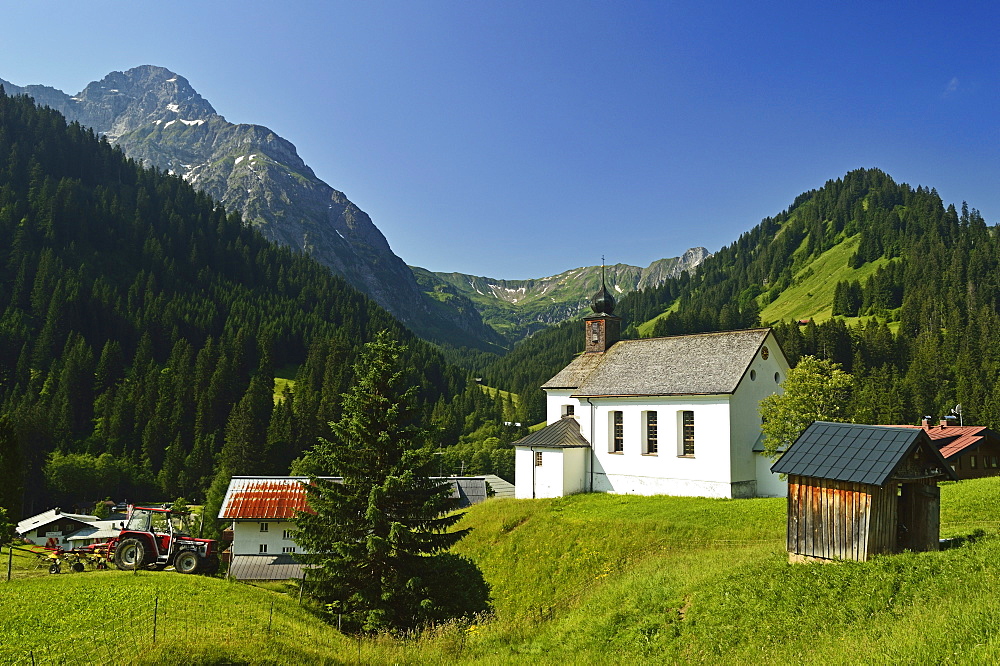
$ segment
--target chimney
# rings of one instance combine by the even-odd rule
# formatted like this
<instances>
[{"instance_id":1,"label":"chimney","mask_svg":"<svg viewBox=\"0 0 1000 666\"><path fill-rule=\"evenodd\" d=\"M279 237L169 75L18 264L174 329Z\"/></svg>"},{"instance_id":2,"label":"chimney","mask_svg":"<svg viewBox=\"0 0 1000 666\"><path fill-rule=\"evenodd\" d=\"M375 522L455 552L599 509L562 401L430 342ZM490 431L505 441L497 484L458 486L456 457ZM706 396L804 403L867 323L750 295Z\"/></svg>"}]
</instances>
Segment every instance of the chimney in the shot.
<instances>
[{"instance_id":1,"label":"chimney","mask_svg":"<svg viewBox=\"0 0 1000 666\"><path fill-rule=\"evenodd\" d=\"M947 418L941 418L939 425L943 428L949 425Z\"/></svg>"},{"instance_id":2,"label":"chimney","mask_svg":"<svg viewBox=\"0 0 1000 666\"><path fill-rule=\"evenodd\" d=\"M921 427L926 428L924 429L931 427L930 424L930 416L926 416L922 419L921 423Z\"/></svg>"}]
</instances>

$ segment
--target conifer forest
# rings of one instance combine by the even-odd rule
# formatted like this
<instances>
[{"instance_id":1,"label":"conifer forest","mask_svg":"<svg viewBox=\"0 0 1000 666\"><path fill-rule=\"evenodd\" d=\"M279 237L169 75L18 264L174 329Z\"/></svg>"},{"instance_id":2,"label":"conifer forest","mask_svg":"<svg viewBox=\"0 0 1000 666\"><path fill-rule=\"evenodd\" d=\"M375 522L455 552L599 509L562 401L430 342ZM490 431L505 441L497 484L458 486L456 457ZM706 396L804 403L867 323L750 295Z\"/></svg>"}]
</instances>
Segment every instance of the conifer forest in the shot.
<instances>
[{"instance_id":1,"label":"conifer forest","mask_svg":"<svg viewBox=\"0 0 1000 666\"><path fill-rule=\"evenodd\" d=\"M342 393L352 384L352 365L361 346L384 329L402 343L407 385L416 386L419 418L434 424L440 434L431 445L457 444L462 433L500 422L513 403L486 394L434 347L418 339L373 302L311 259L265 241L255 230L174 175L143 168L92 132L27 98L0 94L0 471L0 503L16 518L71 500L175 498L204 501L214 480L237 474L281 474L338 419ZM291 368L295 390L274 396L275 373ZM494 471L489 457L480 463Z\"/></svg>"}]
</instances>

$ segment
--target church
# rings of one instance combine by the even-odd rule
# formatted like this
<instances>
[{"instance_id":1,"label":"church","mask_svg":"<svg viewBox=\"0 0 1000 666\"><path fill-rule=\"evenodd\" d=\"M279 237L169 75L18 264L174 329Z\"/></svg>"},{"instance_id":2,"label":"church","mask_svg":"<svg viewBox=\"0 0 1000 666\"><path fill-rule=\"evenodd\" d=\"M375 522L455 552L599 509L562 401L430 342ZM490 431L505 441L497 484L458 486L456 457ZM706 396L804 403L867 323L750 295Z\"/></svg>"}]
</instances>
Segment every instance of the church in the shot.
<instances>
[{"instance_id":1,"label":"church","mask_svg":"<svg viewBox=\"0 0 1000 666\"><path fill-rule=\"evenodd\" d=\"M779 392L790 367L771 329L767 328L630 340L620 340L621 319L614 315L615 300L603 284L591 302L594 314L584 319L586 350L542 386L547 395L547 426L515 442L516 496L520 498L549 498L584 492L736 498L786 495L786 483L770 470L771 461L762 455L759 402L767 396Z\"/></svg>"}]
</instances>

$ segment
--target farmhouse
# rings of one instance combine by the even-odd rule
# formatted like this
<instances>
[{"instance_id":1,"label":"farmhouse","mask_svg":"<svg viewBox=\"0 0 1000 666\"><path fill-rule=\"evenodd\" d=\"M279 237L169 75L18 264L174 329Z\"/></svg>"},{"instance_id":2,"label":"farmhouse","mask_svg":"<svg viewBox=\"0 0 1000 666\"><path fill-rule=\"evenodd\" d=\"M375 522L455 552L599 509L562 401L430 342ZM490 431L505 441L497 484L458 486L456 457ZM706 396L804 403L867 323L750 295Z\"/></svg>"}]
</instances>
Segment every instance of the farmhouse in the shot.
<instances>
[{"instance_id":1,"label":"farmhouse","mask_svg":"<svg viewBox=\"0 0 1000 666\"><path fill-rule=\"evenodd\" d=\"M294 554L305 552L295 542L293 537L296 513L307 510L305 485L309 483L309 477L289 477L238 476L231 479L219 513L218 518L229 522L232 535L230 575L236 579L275 580L302 577L302 567L294 558ZM437 480L451 482L453 505L457 508L485 501L491 494L493 485L511 495L508 483L497 477L489 475L481 477L445 477Z\"/></svg>"},{"instance_id":2,"label":"farmhouse","mask_svg":"<svg viewBox=\"0 0 1000 666\"><path fill-rule=\"evenodd\" d=\"M899 552L904 549L919 551L937 550L939 545L940 480L958 479L925 431L917 428L818 422L812 423L772 467L775 472L788 475L788 511L787 548L792 561L808 559L865 561L873 555Z\"/></svg>"},{"instance_id":3,"label":"farmhouse","mask_svg":"<svg viewBox=\"0 0 1000 666\"><path fill-rule=\"evenodd\" d=\"M635 340L619 340L621 319L613 315L614 299L603 285L592 301L595 314L585 319L586 344L584 352L542 386L547 395L547 426L514 443L518 498L557 497L579 492L603 492L650 495L661 494L728 498L785 495L785 483L768 469L770 461L753 451L761 438L759 401L779 391L789 366L774 335L768 328Z\"/></svg>"},{"instance_id":4,"label":"farmhouse","mask_svg":"<svg viewBox=\"0 0 1000 666\"><path fill-rule=\"evenodd\" d=\"M95 523L99 520L97 516L62 512L61 508L58 507L25 519L19 522L15 528L18 535L24 540L34 544L54 548L63 548L67 549L73 547L69 540L71 536L84 529L95 531Z\"/></svg>"},{"instance_id":5,"label":"farmhouse","mask_svg":"<svg viewBox=\"0 0 1000 666\"><path fill-rule=\"evenodd\" d=\"M913 428L921 428L938 448L942 456L955 472L959 479L966 479L1000 475L1000 435L985 426L959 426L951 424L947 419L941 419L939 426L930 425L930 419L923 419L921 426L903 426Z\"/></svg>"}]
</instances>

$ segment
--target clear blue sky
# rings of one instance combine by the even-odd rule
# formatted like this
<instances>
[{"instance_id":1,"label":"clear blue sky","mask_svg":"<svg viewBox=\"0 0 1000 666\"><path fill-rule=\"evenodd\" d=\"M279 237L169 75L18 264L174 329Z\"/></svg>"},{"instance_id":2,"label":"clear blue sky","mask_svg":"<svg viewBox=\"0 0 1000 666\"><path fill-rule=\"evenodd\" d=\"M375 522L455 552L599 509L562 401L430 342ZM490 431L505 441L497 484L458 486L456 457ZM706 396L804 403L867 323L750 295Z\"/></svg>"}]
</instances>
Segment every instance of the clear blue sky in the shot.
<instances>
[{"instance_id":1,"label":"clear blue sky","mask_svg":"<svg viewBox=\"0 0 1000 666\"><path fill-rule=\"evenodd\" d=\"M999 10L990 2L561 2L551 1L243 2L21 2L4 7L0 77L19 85L43 83L73 94L109 72L144 64L162 65L184 76L228 121L264 124L293 142L317 174L369 213L398 255L415 266L504 278L542 277L601 260L643 265L700 244L714 251L789 205L796 195L858 167L881 167L898 181L935 187L946 203L967 201L993 223L1000 221Z\"/></svg>"}]
</instances>

